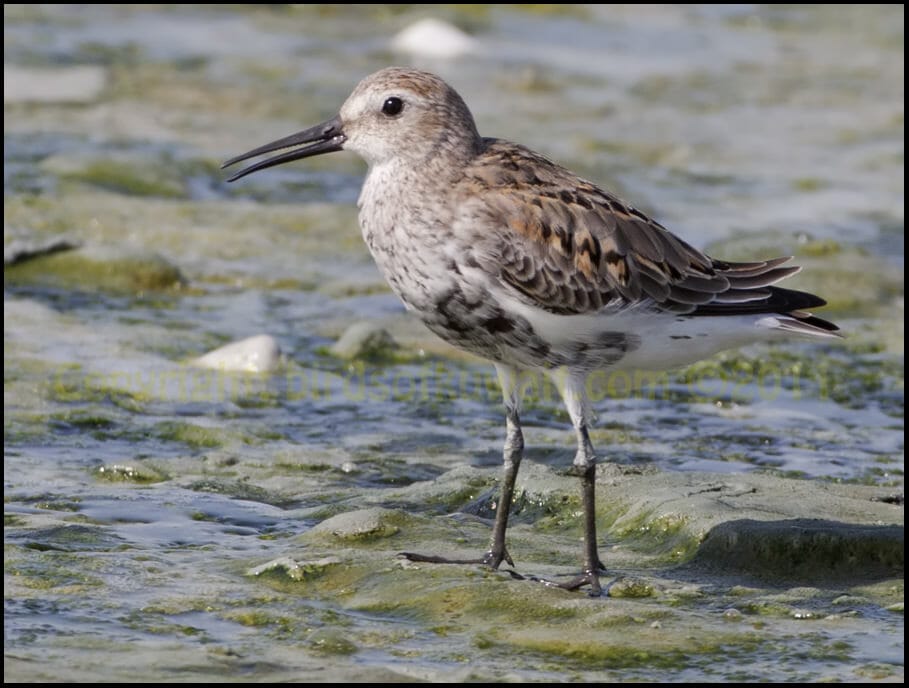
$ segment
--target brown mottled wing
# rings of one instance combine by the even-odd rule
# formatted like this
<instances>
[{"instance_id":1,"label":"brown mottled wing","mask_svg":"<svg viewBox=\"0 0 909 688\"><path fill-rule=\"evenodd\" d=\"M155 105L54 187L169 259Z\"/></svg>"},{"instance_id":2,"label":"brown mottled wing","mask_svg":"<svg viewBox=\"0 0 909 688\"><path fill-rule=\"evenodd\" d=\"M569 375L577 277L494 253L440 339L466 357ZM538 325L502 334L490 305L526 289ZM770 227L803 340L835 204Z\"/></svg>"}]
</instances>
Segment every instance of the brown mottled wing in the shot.
<instances>
[{"instance_id":1,"label":"brown mottled wing","mask_svg":"<svg viewBox=\"0 0 909 688\"><path fill-rule=\"evenodd\" d=\"M541 309L560 314L580 314L645 300L664 310L695 315L727 315L752 312L785 312L824 304L822 298L769 286L798 271L798 267L781 267L789 258L747 263L718 262L700 252L639 211L524 147L498 140L487 140L487 149L469 170L463 192L482 206L471 210L499 229L493 236L480 238L482 252L496 263L500 279Z\"/></svg>"}]
</instances>

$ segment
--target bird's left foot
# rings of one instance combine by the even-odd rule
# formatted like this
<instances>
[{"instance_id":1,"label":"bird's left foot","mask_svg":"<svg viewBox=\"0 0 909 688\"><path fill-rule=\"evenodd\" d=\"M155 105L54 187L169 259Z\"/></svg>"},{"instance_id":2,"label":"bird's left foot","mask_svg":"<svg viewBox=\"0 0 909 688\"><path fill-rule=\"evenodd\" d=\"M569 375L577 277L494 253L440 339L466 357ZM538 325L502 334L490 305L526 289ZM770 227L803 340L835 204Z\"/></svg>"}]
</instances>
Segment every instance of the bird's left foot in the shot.
<instances>
[{"instance_id":1,"label":"bird's left foot","mask_svg":"<svg viewBox=\"0 0 909 688\"><path fill-rule=\"evenodd\" d=\"M501 550L491 549L479 558L467 559L455 559L434 555L425 555L417 553L405 552L400 552L399 556L414 562L449 564L461 564L484 565L493 570L497 570L503 560L513 567L514 563L507 551L503 547Z\"/></svg>"}]
</instances>

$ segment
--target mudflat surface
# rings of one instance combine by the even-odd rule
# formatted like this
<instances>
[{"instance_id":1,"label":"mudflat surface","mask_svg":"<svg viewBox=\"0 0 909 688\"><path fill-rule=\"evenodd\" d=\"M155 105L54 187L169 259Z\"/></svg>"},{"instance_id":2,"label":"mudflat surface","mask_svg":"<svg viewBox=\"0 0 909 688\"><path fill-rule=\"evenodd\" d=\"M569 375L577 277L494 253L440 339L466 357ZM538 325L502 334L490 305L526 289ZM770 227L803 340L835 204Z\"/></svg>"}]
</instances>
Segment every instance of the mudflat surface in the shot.
<instances>
[{"instance_id":1,"label":"mudflat surface","mask_svg":"<svg viewBox=\"0 0 909 688\"><path fill-rule=\"evenodd\" d=\"M901 6L707 7L456 6L432 10L471 40L393 38L430 12L417 7L6 6L4 10L4 313L5 679L12 681L903 681L904 260L904 18ZM355 207L364 165L345 153L285 166L227 186L219 169L222 160L330 117L362 76L394 62L433 69L455 85L474 111L481 133L523 142L616 192L700 248L730 260L792 255L806 269L788 284L822 294L830 303L821 313L844 327L845 341L750 347L632 386L608 385L597 398L598 522L610 596L593 599L526 579L562 580L578 571L581 548L578 481L564 474L573 454L573 434L554 389L538 384L524 414L526 448L508 540L517 571L407 564L398 551L475 556L485 549L495 511L504 423L493 369L448 348L409 317L382 281L360 239Z\"/></svg>"}]
</instances>

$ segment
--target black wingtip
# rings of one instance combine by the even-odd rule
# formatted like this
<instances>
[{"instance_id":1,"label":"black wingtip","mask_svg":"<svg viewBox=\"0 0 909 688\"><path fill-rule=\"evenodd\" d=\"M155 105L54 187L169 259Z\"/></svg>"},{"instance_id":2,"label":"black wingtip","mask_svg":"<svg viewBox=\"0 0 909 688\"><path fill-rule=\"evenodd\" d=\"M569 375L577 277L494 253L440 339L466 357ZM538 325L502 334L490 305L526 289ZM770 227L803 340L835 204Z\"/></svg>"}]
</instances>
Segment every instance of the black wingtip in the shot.
<instances>
[{"instance_id":1,"label":"black wingtip","mask_svg":"<svg viewBox=\"0 0 909 688\"><path fill-rule=\"evenodd\" d=\"M829 332L836 333L840 332L840 328L834 323L812 315L808 315L805 317L799 317L796 319L805 324L810 325Z\"/></svg>"},{"instance_id":2,"label":"black wingtip","mask_svg":"<svg viewBox=\"0 0 909 688\"><path fill-rule=\"evenodd\" d=\"M787 314L791 312L821 307L827 304L826 300L811 293L778 287L766 287L770 292L770 296L764 299L734 303L710 303L699 306L690 314L694 316L740 315L750 314L769 313Z\"/></svg>"}]
</instances>

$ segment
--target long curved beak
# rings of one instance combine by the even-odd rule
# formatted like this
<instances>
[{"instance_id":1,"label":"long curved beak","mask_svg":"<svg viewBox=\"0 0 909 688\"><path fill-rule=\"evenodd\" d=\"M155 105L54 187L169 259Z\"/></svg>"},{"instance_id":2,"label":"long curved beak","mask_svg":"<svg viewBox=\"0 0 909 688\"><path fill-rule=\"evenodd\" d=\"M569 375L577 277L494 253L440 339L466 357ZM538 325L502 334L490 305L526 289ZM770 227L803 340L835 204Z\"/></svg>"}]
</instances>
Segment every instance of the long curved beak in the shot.
<instances>
[{"instance_id":1,"label":"long curved beak","mask_svg":"<svg viewBox=\"0 0 909 688\"><path fill-rule=\"evenodd\" d=\"M300 132L264 145L228 160L221 165L223 169L242 161L282 149L294 147L298 148L263 160L244 168L230 176L226 181L232 182L256 171L300 159L326 153L342 150L346 137L343 132L340 116L335 116L325 122Z\"/></svg>"}]
</instances>

